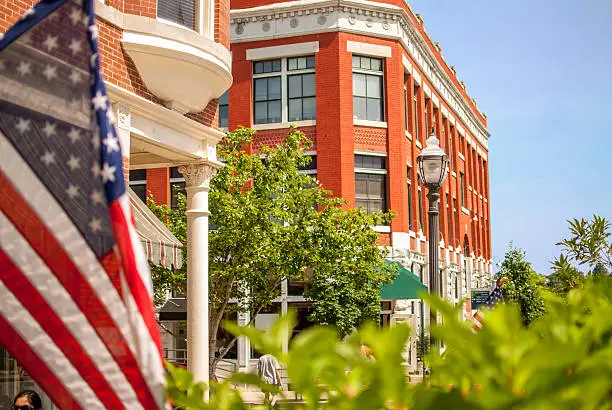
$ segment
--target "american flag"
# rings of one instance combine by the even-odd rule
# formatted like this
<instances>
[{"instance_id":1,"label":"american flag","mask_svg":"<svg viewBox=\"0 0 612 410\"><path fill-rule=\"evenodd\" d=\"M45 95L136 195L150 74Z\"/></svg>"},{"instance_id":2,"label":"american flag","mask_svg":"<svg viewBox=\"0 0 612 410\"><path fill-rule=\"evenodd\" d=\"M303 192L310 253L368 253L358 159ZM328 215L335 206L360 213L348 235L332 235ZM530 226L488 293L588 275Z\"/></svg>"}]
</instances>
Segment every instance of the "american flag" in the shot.
<instances>
[{"instance_id":1,"label":"american flag","mask_svg":"<svg viewBox=\"0 0 612 410\"><path fill-rule=\"evenodd\" d=\"M137 237L123 175L121 150L113 122L113 113L101 78L93 0L42 0L0 39L0 301L0 344L9 351L61 409L164 409L164 372L160 338L151 301L152 286L145 256Z\"/></svg>"},{"instance_id":2,"label":"american flag","mask_svg":"<svg viewBox=\"0 0 612 410\"><path fill-rule=\"evenodd\" d=\"M484 303L488 307L494 307L500 300L503 304L503 297L502 290L503 282L498 281L495 287L492 291L487 298ZM485 317L483 313L477 310L473 315L473 319L472 330L477 333L483 326Z\"/></svg>"}]
</instances>

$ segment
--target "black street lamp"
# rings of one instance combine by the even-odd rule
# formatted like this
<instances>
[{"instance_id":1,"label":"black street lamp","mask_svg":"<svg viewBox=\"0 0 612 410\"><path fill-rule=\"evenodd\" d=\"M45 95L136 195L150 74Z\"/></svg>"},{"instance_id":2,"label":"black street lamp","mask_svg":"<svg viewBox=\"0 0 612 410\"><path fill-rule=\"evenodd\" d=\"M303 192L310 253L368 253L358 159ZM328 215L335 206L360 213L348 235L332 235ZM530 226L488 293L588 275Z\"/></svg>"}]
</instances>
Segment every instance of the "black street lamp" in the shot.
<instances>
[{"instance_id":1,"label":"black street lamp","mask_svg":"<svg viewBox=\"0 0 612 410\"><path fill-rule=\"evenodd\" d=\"M430 294L442 295L442 285L439 272L439 200L440 196L439 191L447 174L447 169L449 162L449 157L439 145L439 141L433 132L427 140L426 146L417 158L418 169L421 180L428 190L427 197L429 201L428 217L429 223L429 290ZM437 315L433 308L430 311L430 327L437 323ZM434 341L435 346L440 347L438 342Z\"/></svg>"}]
</instances>

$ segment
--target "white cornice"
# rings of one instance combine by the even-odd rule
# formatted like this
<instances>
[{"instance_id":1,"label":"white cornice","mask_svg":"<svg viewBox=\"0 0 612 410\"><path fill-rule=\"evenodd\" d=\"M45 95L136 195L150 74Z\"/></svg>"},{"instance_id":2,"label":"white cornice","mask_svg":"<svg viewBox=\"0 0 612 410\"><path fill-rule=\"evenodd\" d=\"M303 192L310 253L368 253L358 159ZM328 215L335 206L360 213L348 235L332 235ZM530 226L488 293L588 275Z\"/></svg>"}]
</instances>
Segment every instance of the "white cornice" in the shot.
<instances>
[{"instance_id":1,"label":"white cornice","mask_svg":"<svg viewBox=\"0 0 612 410\"><path fill-rule=\"evenodd\" d=\"M231 43L265 40L326 32L340 31L399 40L414 64L418 66L421 71L455 115L477 139L484 148L488 147L489 132L467 102L426 43L409 16L407 11L400 7L364 0L299 0L245 9L236 9L231 11Z\"/></svg>"}]
</instances>

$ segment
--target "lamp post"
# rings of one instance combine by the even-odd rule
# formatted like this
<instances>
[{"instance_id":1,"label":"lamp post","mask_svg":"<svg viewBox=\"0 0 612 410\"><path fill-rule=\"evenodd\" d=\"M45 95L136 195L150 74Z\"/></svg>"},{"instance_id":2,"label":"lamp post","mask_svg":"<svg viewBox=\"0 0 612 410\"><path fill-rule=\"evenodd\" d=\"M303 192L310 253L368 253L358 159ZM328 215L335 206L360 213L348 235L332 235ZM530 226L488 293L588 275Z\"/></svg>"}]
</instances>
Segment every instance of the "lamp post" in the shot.
<instances>
[{"instance_id":1,"label":"lamp post","mask_svg":"<svg viewBox=\"0 0 612 410\"><path fill-rule=\"evenodd\" d=\"M417 158L418 169L421 180L428 190L427 197L429 201L428 217L429 225L429 293L441 296L442 292L439 271L439 198L440 196L439 191L446 176L449 157L439 145L439 141L433 132L427 139L426 146ZM430 327L437 323L437 314L432 308L430 311ZM434 341L435 346L440 347L438 342Z\"/></svg>"}]
</instances>

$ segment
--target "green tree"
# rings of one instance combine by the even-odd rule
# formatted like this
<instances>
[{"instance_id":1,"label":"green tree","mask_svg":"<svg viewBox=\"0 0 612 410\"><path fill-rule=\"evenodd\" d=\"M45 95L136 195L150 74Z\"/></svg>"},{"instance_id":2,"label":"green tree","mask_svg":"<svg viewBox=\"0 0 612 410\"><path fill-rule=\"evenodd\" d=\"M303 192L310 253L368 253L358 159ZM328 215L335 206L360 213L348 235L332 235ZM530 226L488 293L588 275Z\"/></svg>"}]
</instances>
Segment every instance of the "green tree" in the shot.
<instances>
[{"instance_id":1,"label":"green tree","mask_svg":"<svg viewBox=\"0 0 612 410\"><path fill-rule=\"evenodd\" d=\"M553 272L547 277L547 286L558 295L566 296L570 290L584 286L586 277L590 276L601 277L609 276L612 269L612 243L610 239L611 232L610 223L606 218L594 215L592 220L578 219L568 220L570 237L556 244L562 247L562 253L553 263L552 268Z\"/></svg>"},{"instance_id":2,"label":"green tree","mask_svg":"<svg viewBox=\"0 0 612 410\"><path fill-rule=\"evenodd\" d=\"M523 324L528 325L540 317L545 313L545 309L543 295L543 290L544 280L533 269L530 264L526 259L526 255L524 251L518 248L513 247L511 244L500 266L497 276L505 279L504 285L502 291L506 302L517 305L521 314Z\"/></svg>"},{"instance_id":3,"label":"green tree","mask_svg":"<svg viewBox=\"0 0 612 410\"><path fill-rule=\"evenodd\" d=\"M253 143L254 130L240 128L225 137L218 146L218 155L225 164L212 179L209 200L211 229L209 236L210 373L212 379L217 364L237 340L224 340L219 354L215 355L222 320L235 312L251 312L251 321L280 294L280 284L285 279L307 279L304 271L314 271L312 297L315 302L313 321L337 325L342 329L354 328L363 321L377 317L379 306L378 289L393 278L393 270L384 265L385 251L377 246L378 235L369 227L388 222L391 216L381 213L369 215L364 210L344 210L345 202L323 189L309 176L297 171L307 165L311 158L303 154L312 144L303 134L292 127L284 142L273 147L262 145L258 153L250 153L249 146ZM184 207L175 212L166 208L156 213L174 229L182 230L185 225ZM329 281L341 281L339 288L350 290L340 298L321 291Z\"/></svg>"}]
</instances>

